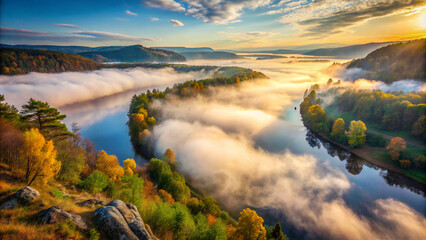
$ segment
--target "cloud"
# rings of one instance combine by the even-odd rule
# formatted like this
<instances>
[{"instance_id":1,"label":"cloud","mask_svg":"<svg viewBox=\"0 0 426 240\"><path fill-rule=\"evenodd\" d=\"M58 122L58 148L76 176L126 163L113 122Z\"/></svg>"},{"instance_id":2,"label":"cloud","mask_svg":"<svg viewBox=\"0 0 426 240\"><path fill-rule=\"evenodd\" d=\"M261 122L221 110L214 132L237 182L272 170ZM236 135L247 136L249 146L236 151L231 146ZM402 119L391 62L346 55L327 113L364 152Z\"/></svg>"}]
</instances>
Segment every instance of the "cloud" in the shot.
<instances>
[{"instance_id":1,"label":"cloud","mask_svg":"<svg viewBox=\"0 0 426 240\"><path fill-rule=\"evenodd\" d=\"M191 15L204 21L205 22L217 24L227 24L234 21L241 21L236 19L241 16L243 12L243 9L256 9L260 7L269 5L273 1L269 0L219 0L215 1L205 0L184 0L188 5L187 9L186 14Z\"/></svg>"},{"instance_id":2,"label":"cloud","mask_svg":"<svg viewBox=\"0 0 426 240\"><path fill-rule=\"evenodd\" d=\"M153 41L153 39L151 38L143 38L135 37L123 34L105 32L97 31L78 31L74 33L76 34L86 36L93 38L98 41L102 41L119 40L141 41Z\"/></svg>"},{"instance_id":3,"label":"cloud","mask_svg":"<svg viewBox=\"0 0 426 240\"><path fill-rule=\"evenodd\" d=\"M173 23L173 26L184 26L184 24L178 20L172 19L170 19L170 22Z\"/></svg>"},{"instance_id":4,"label":"cloud","mask_svg":"<svg viewBox=\"0 0 426 240\"><path fill-rule=\"evenodd\" d=\"M130 11L128 10L127 9L125 13L129 15L137 16L138 14Z\"/></svg>"},{"instance_id":5,"label":"cloud","mask_svg":"<svg viewBox=\"0 0 426 240\"><path fill-rule=\"evenodd\" d=\"M150 41L155 40L151 38L135 37L123 34L105 32L97 31L77 31L73 33L69 34L60 34L44 32L40 32L22 29L17 29L5 27L0 27L0 39L3 40L10 41L14 43L22 43L27 44L36 41L52 43L63 42L88 41L124 41L131 42Z\"/></svg>"},{"instance_id":6,"label":"cloud","mask_svg":"<svg viewBox=\"0 0 426 240\"><path fill-rule=\"evenodd\" d=\"M370 19L389 15L399 13L404 11L413 10L417 7L424 5L424 0L365 0L349 1L345 0L341 1L327 0L316 1L308 3L306 0L285 3L283 8L266 12L265 14L271 14L284 13L280 20L283 23L295 23L307 32L303 36L319 35L340 33L345 28Z\"/></svg>"},{"instance_id":7,"label":"cloud","mask_svg":"<svg viewBox=\"0 0 426 240\"><path fill-rule=\"evenodd\" d=\"M159 18L151 17L151 20L152 22L159 21Z\"/></svg>"},{"instance_id":8,"label":"cloud","mask_svg":"<svg viewBox=\"0 0 426 240\"><path fill-rule=\"evenodd\" d=\"M185 12L186 10L180 3L176 2L173 0L142 0L143 3L149 7L160 8L171 11L181 12Z\"/></svg>"},{"instance_id":9,"label":"cloud","mask_svg":"<svg viewBox=\"0 0 426 240\"><path fill-rule=\"evenodd\" d=\"M73 29L78 28L80 27L72 24L54 24L54 25L68 28L75 28Z\"/></svg>"}]
</instances>

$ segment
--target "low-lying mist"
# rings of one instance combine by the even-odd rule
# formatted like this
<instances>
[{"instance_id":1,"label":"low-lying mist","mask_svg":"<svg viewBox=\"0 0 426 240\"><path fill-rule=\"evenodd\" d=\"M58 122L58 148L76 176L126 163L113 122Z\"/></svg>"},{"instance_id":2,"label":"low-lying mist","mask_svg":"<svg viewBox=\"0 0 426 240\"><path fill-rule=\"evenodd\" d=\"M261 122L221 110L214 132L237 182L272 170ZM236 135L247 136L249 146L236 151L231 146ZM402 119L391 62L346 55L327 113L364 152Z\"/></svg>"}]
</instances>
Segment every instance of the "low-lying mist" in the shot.
<instances>
[{"instance_id":1,"label":"low-lying mist","mask_svg":"<svg viewBox=\"0 0 426 240\"><path fill-rule=\"evenodd\" d=\"M304 90L314 83L325 83L330 77L318 70L328 65L323 63L309 63L285 65L275 61L263 60L262 65L248 61L237 64L262 71L272 79L246 82L235 88L217 88L208 96L165 102L155 102L154 107L162 113L162 120L153 130L152 137L156 150L156 154L160 156L168 148L174 149L180 171L186 175L195 186L216 198L229 209L237 212L248 206L259 208L273 208L283 213L291 224L300 230L308 232L307 238L340 239L419 239L426 234L426 218L402 202L390 198L373 200L369 203L367 216L356 212L348 206L342 197L352 188L351 182L343 172L318 155L294 151L301 142L296 141L305 130L299 119L288 116L290 111L298 111L298 105L303 95ZM268 136L265 132L283 132L287 148L279 152L270 152L257 144L257 138L261 135L264 141L268 142ZM356 84L343 82L342 86L356 87ZM277 141L275 136L269 136L271 142ZM236 63L228 61L229 66ZM283 130L283 125L289 129Z\"/></svg>"},{"instance_id":2,"label":"low-lying mist","mask_svg":"<svg viewBox=\"0 0 426 240\"><path fill-rule=\"evenodd\" d=\"M58 107L77 102L87 101L103 97L128 91L146 88L154 88L195 79L204 79L212 76L214 72L204 71L181 73L177 72L171 68L156 69L138 68L130 69L105 69L88 72L70 72L50 74L38 73L32 73L24 75L10 76L0 76L0 93L4 94L7 102L19 107L27 101L30 97L48 102L53 106Z\"/></svg>"}]
</instances>

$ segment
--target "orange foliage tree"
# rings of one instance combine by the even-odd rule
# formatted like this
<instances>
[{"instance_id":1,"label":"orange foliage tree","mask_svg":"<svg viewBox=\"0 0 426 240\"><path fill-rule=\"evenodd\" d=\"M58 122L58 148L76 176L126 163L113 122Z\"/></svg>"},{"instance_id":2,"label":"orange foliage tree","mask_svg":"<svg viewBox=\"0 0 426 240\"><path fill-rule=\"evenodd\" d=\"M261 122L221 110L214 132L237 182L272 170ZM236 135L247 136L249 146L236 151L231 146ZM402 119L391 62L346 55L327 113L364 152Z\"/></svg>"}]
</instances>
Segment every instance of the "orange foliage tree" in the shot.
<instances>
[{"instance_id":1,"label":"orange foliage tree","mask_svg":"<svg viewBox=\"0 0 426 240\"><path fill-rule=\"evenodd\" d=\"M392 138L388 146L387 145L387 149L391 150L389 152L390 157L391 155L392 160L396 161L399 160L400 154L400 152L406 149L406 143L404 139L399 137L394 137L396 138Z\"/></svg>"}]
</instances>

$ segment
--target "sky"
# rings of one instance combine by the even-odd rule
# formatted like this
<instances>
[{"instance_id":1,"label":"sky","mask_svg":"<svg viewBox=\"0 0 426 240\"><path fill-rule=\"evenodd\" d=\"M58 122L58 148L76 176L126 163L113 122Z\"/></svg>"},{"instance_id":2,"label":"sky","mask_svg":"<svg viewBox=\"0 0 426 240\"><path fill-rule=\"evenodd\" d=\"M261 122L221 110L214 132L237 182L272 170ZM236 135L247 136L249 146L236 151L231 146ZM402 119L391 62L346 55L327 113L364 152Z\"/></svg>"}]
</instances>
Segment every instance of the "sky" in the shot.
<instances>
[{"instance_id":1,"label":"sky","mask_svg":"<svg viewBox=\"0 0 426 240\"><path fill-rule=\"evenodd\" d=\"M76 0L71 1L51 0L1 0L0 5L0 42L7 44L34 44L95 46L139 44L150 47L162 46L211 47L218 49L276 48L283 47L295 48L304 45L323 46L339 46L362 43L388 41L399 41L426 37L426 0L127 0L92 0L88 1Z\"/></svg>"}]
</instances>

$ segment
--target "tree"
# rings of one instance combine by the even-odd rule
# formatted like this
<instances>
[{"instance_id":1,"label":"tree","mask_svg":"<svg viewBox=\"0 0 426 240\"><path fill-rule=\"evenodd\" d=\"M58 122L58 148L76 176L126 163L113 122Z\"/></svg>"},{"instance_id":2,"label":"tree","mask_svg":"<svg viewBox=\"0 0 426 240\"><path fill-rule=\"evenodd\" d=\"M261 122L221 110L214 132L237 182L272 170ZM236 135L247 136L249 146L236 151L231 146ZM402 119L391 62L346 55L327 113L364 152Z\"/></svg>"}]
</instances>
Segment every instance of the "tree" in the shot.
<instances>
[{"instance_id":1,"label":"tree","mask_svg":"<svg viewBox=\"0 0 426 240\"><path fill-rule=\"evenodd\" d=\"M0 118L0 161L9 165L13 176L18 177L22 174L22 170L24 165L23 162L24 159L21 157L22 153L22 149L24 142L24 138L22 132L18 131L9 121Z\"/></svg>"},{"instance_id":2,"label":"tree","mask_svg":"<svg viewBox=\"0 0 426 240\"><path fill-rule=\"evenodd\" d=\"M87 191L91 193L101 192L107 187L108 183L108 176L107 176L103 173L97 170L95 170L92 174L87 177L81 184L81 187Z\"/></svg>"},{"instance_id":3,"label":"tree","mask_svg":"<svg viewBox=\"0 0 426 240\"><path fill-rule=\"evenodd\" d=\"M347 139L345 133L345 121L341 118L337 118L332 127L331 138L337 142L342 143L346 143Z\"/></svg>"},{"instance_id":4,"label":"tree","mask_svg":"<svg viewBox=\"0 0 426 240\"><path fill-rule=\"evenodd\" d=\"M352 121L349 128L349 132L346 133L349 139L349 141L348 141L351 147L362 147L366 140L366 136L365 132L367 129L365 125L362 121L358 120L360 121Z\"/></svg>"},{"instance_id":5,"label":"tree","mask_svg":"<svg viewBox=\"0 0 426 240\"><path fill-rule=\"evenodd\" d=\"M21 112L22 119L30 123L33 127L38 128L41 133L49 140L61 136L72 136L73 134L69 132L65 124L61 122L67 116L61 114L56 108L52 108L48 103L36 100L31 98L24 106L23 104Z\"/></svg>"},{"instance_id":6,"label":"tree","mask_svg":"<svg viewBox=\"0 0 426 240\"><path fill-rule=\"evenodd\" d=\"M421 115L418 120L413 124L412 129L411 131L412 135L423 138L425 141L426 139L426 115Z\"/></svg>"},{"instance_id":7,"label":"tree","mask_svg":"<svg viewBox=\"0 0 426 240\"><path fill-rule=\"evenodd\" d=\"M106 174L111 180L115 181L121 179L121 178L124 174L124 170L123 169L119 164L118 160L116 156L107 154L105 151L102 150L98 152L98 155L96 159L96 169Z\"/></svg>"},{"instance_id":8,"label":"tree","mask_svg":"<svg viewBox=\"0 0 426 240\"><path fill-rule=\"evenodd\" d=\"M404 139L399 137L394 137L396 138L392 138L387 148L389 150L389 154L394 161L398 161L400 156L401 151L405 150L406 148L406 143Z\"/></svg>"},{"instance_id":9,"label":"tree","mask_svg":"<svg viewBox=\"0 0 426 240\"><path fill-rule=\"evenodd\" d=\"M84 152L82 148L74 144L73 138L68 138L70 139L65 139L56 143L57 156L57 160L61 162L61 168L58 174L57 178L62 181L68 182L74 184L78 182L80 178L80 175L83 169L84 165Z\"/></svg>"},{"instance_id":10,"label":"tree","mask_svg":"<svg viewBox=\"0 0 426 240\"><path fill-rule=\"evenodd\" d=\"M4 103L2 102L6 100L5 99L4 95L0 94L0 119L2 119L2 118L7 120L14 124L19 120L19 116L18 111L15 106L12 106L6 103Z\"/></svg>"},{"instance_id":11,"label":"tree","mask_svg":"<svg viewBox=\"0 0 426 240\"><path fill-rule=\"evenodd\" d=\"M24 138L23 157L26 161L26 170L25 179L27 184L31 185L35 179L40 179L45 183L56 175L60 169L61 163L56 160L56 153L52 140L46 141L42 134L40 134L39 130L34 128L29 130L24 133Z\"/></svg>"},{"instance_id":12,"label":"tree","mask_svg":"<svg viewBox=\"0 0 426 240\"><path fill-rule=\"evenodd\" d=\"M266 230L263 225L264 219L259 216L258 216L256 212L247 208L242 211L238 220L235 233L237 236L237 238L241 238L245 240L257 240L266 239Z\"/></svg>"},{"instance_id":13,"label":"tree","mask_svg":"<svg viewBox=\"0 0 426 240\"><path fill-rule=\"evenodd\" d=\"M120 195L123 200L126 201L130 202L134 204L140 209L143 197L143 185L144 181L143 179L136 175L130 175L132 176L127 175L122 178L121 181L123 184L121 188L121 193Z\"/></svg>"},{"instance_id":14,"label":"tree","mask_svg":"<svg viewBox=\"0 0 426 240\"><path fill-rule=\"evenodd\" d=\"M163 157L164 160L169 162L172 163L175 161L175 156L174 152L170 149L168 149L164 152Z\"/></svg>"},{"instance_id":15,"label":"tree","mask_svg":"<svg viewBox=\"0 0 426 240\"><path fill-rule=\"evenodd\" d=\"M133 175L136 168L136 164L134 159L127 159L123 161L124 169L125 174L128 175Z\"/></svg>"},{"instance_id":16,"label":"tree","mask_svg":"<svg viewBox=\"0 0 426 240\"><path fill-rule=\"evenodd\" d=\"M288 239L284 234L282 231L282 228L279 222L277 222L272 230L271 234L269 239L278 240L288 240Z\"/></svg>"},{"instance_id":17,"label":"tree","mask_svg":"<svg viewBox=\"0 0 426 240\"><path fill-rule=\"evenodd\" d=\"M308 112L306 114L306 119L308 123L314 130L318 130L319 129L321 124L325 124L326 120L327 120L327 116L324 110L320 105L316 104L317 105L313 105L308 108Z\"/></svg>"}]
</instances>

